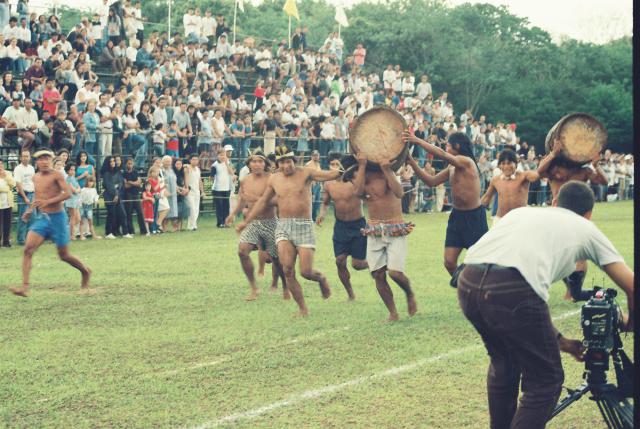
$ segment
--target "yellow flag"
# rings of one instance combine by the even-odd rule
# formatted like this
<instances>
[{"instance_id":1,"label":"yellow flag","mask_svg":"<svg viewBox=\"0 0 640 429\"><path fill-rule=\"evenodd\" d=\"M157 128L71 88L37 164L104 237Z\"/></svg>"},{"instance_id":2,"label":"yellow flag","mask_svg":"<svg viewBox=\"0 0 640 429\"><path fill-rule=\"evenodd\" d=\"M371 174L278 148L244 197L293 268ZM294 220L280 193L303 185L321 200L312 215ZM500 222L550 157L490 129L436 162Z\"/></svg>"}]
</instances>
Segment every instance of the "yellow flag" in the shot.
<instances>
[{"instance_id":1,"label":"yellow flag","mask_svg":"<svg viewBox=\"0 0 640 429\"><path fill-rule=\"evenodd\" d=\"M298 11L295 0L286 0L286 2L283 8L284 11L289 15L295 17L299 22L300 18L298 12Z\"/></svg>"}]
</instances>

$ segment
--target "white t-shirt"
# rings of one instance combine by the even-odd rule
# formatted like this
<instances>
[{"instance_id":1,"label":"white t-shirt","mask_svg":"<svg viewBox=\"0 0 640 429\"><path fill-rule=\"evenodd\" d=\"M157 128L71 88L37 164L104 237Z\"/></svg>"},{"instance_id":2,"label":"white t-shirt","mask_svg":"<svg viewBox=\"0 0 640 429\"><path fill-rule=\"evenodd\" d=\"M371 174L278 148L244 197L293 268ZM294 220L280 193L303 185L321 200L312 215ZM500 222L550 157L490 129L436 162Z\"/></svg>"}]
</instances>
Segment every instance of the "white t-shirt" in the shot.
<instances>
[{"instance_id":1,"label":"white t-shirt","mask_svg":"<svg viewBox=\"0 0 640 429\"><path fill-rule=\"evenodd\" d=\"M244 178L250 174L250 168L246 165L244 165L240 170L238 175L239 179L237 179L241 182Z\"/></svg>"},{"instance_id":2,"label":"white t-shirt","mask_svg":"<svg viewBox=\"0 0 640 429\"><path fill-rule=\"evenodd\" d=\"M576 262L582 260L590 260L601 267L612 263L624 261L607 237L590 221L567 209L555 207L547 208L522 207L510 211L474 245L469 249L464 260L464 264L493 264L516 268L533 289L543 300L548 301L550 285L571 274L575 269Z\"/></svg>"},{"instance_id":3,"label":"white t-shirt","mask_svg":"<svg viewBox=\"0 0 640 429\"><path fill-rule=\"evenodd\" d=\"M192 195L200 195L200 181L201 175L200 168L196 166L197 167L191 167L189 164L187 186L190 188L189 193Z\"/></svg>"},{"instance_id":4,"label":"white t-shirt","mask_svg":"<svg viewBox=\"0 0 640 429\"><path fill-rule=\"evenodd\" d=\"M94 203L98 202L99 198L96 188L83 187L80 192L80 199L82 204L85 205L93 205Z\"/></svg>"},{"instance_id":5,"label":"white t-shirt","mask_svg":"<svg viewBox=\"0 0 640 429\"><path fill-rule=\"evenodd\" d=\"M34 192L35 188L34 189L33 177L35 174L35 170L33 166L29 165L25 167L23 164L20 164L14 168L14 177L16 184L20 183L22 184L22 188L25 193L30 192Z\"/></svg>"},{"instance_id":6,"label":"white t-shirt","mask_svg":"<svg viewBox=\"0 0 640 429\"><path fill-rule=\"evenodd\" d=\"M214 182L212 186L212 191L230 191L232 187L232 176L229 172L227 164L220 163L219 161L215 161L212 166L212 170L216 169L215 170L215 175Z\"/></svg>"}]
</instances>

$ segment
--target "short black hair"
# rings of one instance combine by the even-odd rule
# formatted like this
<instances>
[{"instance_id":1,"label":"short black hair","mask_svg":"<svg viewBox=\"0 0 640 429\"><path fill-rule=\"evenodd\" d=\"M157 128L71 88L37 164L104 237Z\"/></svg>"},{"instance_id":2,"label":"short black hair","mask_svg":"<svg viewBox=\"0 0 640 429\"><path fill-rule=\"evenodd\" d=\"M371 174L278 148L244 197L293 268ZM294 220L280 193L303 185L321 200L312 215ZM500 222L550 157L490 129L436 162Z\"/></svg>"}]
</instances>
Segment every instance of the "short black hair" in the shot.
<instances>
[{"instance_id":1,"label":"short black hair","mask_svg":"<svg viewBox=\"0 0 640 429\"><path fill-rule=\"evenodd\" d=\"M498 159L498 164L500 164L503 162L512 162L517 164L518 160L517 159L517 155L515 151L513 149L507 148L500 152Z\"/></svg>"},{"instance_id":2,"label":"short black hair","mask_svg":"<svg viewBox=\"0 0 640 429\"><path fill-rule=\"evenodd\" d=\"M330 152L328 155L328 161L329 163L335 160L340 160L340 159L342 156L342 154L337 152Z\"/></svg>"},{"instance_id":3,"label":"short black hair","mask_svg":"<svg viewBox=\"0 0 640 429\"><path fill-rule=\"evenodd\" d=\"M564 184L560 189L557 198L557 206L563 208L570 210L581 216L592 210L595 204L595 197L593 192L589 186L583 182L573 180Z\"/></svg>"}]
</instances>

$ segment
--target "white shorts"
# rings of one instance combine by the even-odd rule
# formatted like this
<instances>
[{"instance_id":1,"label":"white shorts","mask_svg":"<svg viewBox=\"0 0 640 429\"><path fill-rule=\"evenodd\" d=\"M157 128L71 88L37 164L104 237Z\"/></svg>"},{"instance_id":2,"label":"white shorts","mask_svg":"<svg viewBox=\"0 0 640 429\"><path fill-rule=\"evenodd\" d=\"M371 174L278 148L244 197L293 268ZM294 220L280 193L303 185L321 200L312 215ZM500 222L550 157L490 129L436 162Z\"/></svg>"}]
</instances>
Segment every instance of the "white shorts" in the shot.
<instances>
[{"instance_id":1,"label":"white shorts","mask_svg":"<svg viewBox=\"0 0 640 429\"><path fill-rule=\"evenodd\" d=\"M371 272L378 270L386 266L388 270L404 272L405 265L408 248L406 236L372 236L370 234L367 238L367 248L366 259Z\"/></svg>"}]
</instances>

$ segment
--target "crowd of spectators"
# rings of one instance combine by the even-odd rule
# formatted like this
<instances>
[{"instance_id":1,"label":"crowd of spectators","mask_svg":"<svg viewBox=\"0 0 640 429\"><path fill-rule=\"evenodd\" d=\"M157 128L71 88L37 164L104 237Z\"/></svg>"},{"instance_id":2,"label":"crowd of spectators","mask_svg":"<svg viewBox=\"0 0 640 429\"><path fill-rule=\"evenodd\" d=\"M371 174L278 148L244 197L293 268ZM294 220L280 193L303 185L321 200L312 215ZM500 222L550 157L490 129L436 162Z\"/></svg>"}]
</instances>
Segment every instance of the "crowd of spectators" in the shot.
<instances>
[{"instance_id":1,"label":"crowd of spectators","mask_svg":"<svg viewBox=\"0 0 640 429\"><path fill-rule=\"evenodd\" d=\"M169 219L177 230L181 219L188 219L187 229L196 230L204 177L211 171L216 204L232 195L243 162L251 149L261 147L269 154L280 144L287 144L298 154L301 165L316 152L321 166L326 169L329 152L346 152L350 126L359 115L379 104L398 110L416 136L443 147L448 135L461 130L470 138L485 187L496 170L496 156L503 148L512 147L520 156L520 170L536 169L541 156L516 134L516 124L488 121L485 115L474 115L467 110L457 116L446 91L434 92L427 75L418 76L391 63L384 68L366 63L367 50L360 44L349 51L338 33L331 33L317 50L308 45L306 27L295 28L290 47L286 40L257 42L252 36L230 41L230 30L223 15L191 8L183 17L183 32L146 31L140 1L105 1L97 12L81 19L72 30L62 29L57 17L30 13L27 1L20 0L15 16L5 15L0 1L0 133L3 161L17 163L23 151L47 146L58 154L58 168L68 174L71 164L78 183L71 186L87 198L73 199L74 236L82 237L81 228L93 236L89 206L98 198L86 187L100 190L108 212L106 237L133 235L132 213L137 213L140 233L165 232ZM632 156L607 153L600 162L610 178L609 186L596 189L599 200L630 198L633 181ZM448 188L419 188L410 168L398 172L406 190L405 211L441 211L451 204ZM0 169L0 209L5 213L14 197L8 170ZM24 173L16 172L19 214L29 197L29 185ZM547 185L543 179L533 185L530 204L548 204ZM418 147L412 154L424 168L435 171L444 168ZM24 241L24 225L19 225L18 242ZM215 211L229 210L224 204Z\"/></svg>"}]
</instances>

